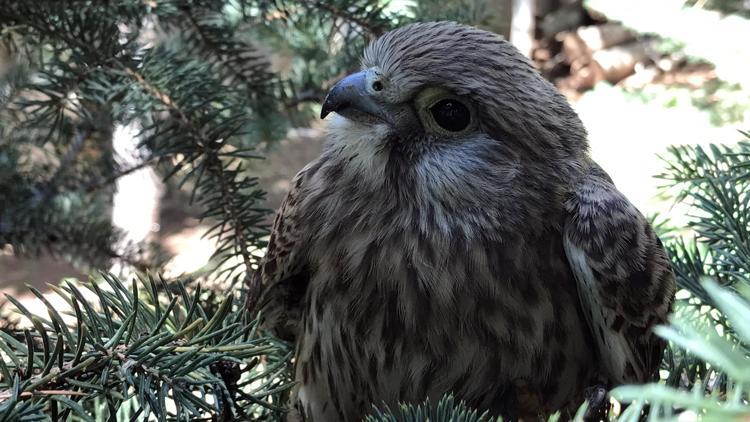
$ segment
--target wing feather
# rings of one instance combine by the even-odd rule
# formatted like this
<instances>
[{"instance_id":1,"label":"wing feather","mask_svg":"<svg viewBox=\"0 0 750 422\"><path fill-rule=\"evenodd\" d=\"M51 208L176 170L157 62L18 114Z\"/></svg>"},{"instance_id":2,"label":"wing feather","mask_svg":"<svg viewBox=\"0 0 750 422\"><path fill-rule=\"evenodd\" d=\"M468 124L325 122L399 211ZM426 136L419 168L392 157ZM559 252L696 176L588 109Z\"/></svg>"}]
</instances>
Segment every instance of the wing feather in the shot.
<instances>
[{"instance_id":1,"label":"wing feather","mask_svg":"<svg viewBox=\"0 0 750 422\"><path fill-rule=\"evenodd\" d=\"M260 298L256 303L251 305L253 309L260 310L263 318L263 326L273 332L277 337L291 341L295 339L300 319L301 306L308 286L310 276L302 246L302 232L297 219L298 207L304 193L304 180L308 166L297 174L292 181L290 190L286 196L276 214L267 249L253 277L253 283L261 288Z\"/></svg>"},{"instance_id":2,"label":"wing feather","mask_svg":"<svg viewBox=\"0 0 750 422\"><path fill-rule=\"evenodd\" d=\"M590 173L579 182L573 195L566 205L568 213L564 231L564 245L569 264L577 280L579 296L583 311L597 345L607 377L614 383L647 382L657 374L664 344L652 331L653 326L665 322L674 298L675 280L668 258L661 243L646 219L616 188L605 172L593 163Z\"/></svg>"}]
</instances>

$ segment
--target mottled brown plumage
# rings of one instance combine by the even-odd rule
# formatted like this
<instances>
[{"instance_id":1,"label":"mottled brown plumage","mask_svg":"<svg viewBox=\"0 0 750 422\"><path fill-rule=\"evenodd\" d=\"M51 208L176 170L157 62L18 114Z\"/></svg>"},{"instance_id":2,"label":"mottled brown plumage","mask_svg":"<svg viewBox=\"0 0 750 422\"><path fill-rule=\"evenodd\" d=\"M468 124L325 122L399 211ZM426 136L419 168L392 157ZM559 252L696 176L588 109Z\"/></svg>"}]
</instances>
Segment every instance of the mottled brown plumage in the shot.
<instances>
[{"instance_id":1,"label":"mottled brown plumage","mask_svg":"<svg viewBox=\"0 0 750 422\"><path fill-rule=\"evenodd\" d=\"M260 302L267 325L280 336L296 343L296 380L290 417L310 421L358 421L376 404L420 401L450 392L477 408L513 418L576 408L588 386L648 381L656 374L663 345L651 332L653 325L665 321L674 293L674 277L660 242L643 216L620 194L606 174L587 155L586 131L566 100L510 45L492 33L444 22L409 25L386 34L366 49L362 71L339 82L325 101L322 114L334 113L329 125L329 140L320 158L306 166L294 179L291 191L277 214L269 248L255 279L265 287Z\"/></svg>"}]
</instances>

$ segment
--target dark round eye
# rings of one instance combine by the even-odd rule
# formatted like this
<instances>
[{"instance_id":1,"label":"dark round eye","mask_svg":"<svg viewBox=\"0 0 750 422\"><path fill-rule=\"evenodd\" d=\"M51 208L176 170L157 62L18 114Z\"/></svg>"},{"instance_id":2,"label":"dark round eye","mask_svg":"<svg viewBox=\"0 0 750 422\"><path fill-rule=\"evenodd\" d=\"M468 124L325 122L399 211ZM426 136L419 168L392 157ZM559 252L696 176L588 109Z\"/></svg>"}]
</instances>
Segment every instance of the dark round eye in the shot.
<instances>
[{"instance_id":1,"label":"dark round eye","mask_svg":"<svg viewBox=\"0 0 750 422\"><path fill-rule=\"evenodd\" d=\"M471 120L470 110L462 103L454 99L444 99L431 106L430 111L436 123L444 129L453 132L458 132L464 130L469 124Z\"/></svg>"},{"instance_id":2,"label":"dark round eye","mask_svg":"<svg viewBox=\"0 0 750 422\"><path fill-rule=\"evenodd\" d=\"M378 81L374 81L372 85L372 88L376 91L380 91L383 89L383 85L382 82Z\"/></svg>"}]
</instances>

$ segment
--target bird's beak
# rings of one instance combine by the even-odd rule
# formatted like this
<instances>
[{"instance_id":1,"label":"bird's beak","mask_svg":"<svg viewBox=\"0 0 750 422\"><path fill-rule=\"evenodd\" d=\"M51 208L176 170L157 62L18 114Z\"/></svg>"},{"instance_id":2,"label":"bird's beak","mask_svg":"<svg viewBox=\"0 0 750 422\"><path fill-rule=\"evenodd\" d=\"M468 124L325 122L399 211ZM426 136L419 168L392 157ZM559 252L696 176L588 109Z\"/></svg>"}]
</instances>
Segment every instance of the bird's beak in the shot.
<instances>
[{"instance_id":1,"label":"bird's beak","mask_svg":"<svg viewBox=\"0 0 750 422\"><path fill-rule=\"evenodd\" d=\"M386 120L386 115L381 104L376 99L372 97L367 85L367 75L366 71L361 71L350 75L341 80L334 85L328 93L323 103L320 115L322 119L332 112L336 112L347 118L355 118L359 120L360 117Z\"/></svg>"}]
</instances>

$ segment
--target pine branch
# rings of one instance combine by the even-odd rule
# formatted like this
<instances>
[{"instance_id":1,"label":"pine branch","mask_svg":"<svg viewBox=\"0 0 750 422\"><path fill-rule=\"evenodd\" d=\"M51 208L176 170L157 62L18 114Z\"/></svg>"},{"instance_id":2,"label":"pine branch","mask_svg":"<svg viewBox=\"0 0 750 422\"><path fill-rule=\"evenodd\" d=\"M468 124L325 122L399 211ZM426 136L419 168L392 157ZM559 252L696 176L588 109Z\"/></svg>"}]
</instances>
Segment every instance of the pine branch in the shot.
<instances>
[{"instance_id":1,"label":"pine branch","mask_svg":"<svg viewBox=\"0 0 750 422\"><path fill-rule=\"evenodd\" d=\"M694 231L686 236L676 236L665 242L680 287L689 293L678 300L670 327L657 327L657 333L671 342L664 358L664 367L669 373L664 385L628 386L618 388L611 393L619 400L632 403L618 419L624 421L638 421L647 402L651 405L650 415L654 418L675 415L688 409L709 419L740 418L750 414L746 399L749 376L746 363L750 353L750 298L750 255L747 251L747 235L750 231L750 174L746 163L750 155L750 144L742 142L735 146L683 146L670 148L670 156L666 159L667 169L660 177L665 183L663 190L677 201L690 204L692 209L690 226Z\"/></svg>"},{"instance_id":2,"label":"pine branch","mask_svg":"<svg viewBox=\"0 0 750 422\"><path fill-rule=\"evenodd\" d=\"M450 422L454 421L473 422L502 422L502 417L492 418L485 412L480 414L477 410L469 408L464 402L458 401L451 395L446 395L435 405L431 404L429 400L417 405L401 404L398 409L391 410L387 407L381 409L376 406L374 408L373 414L366 417L364 422L420 422L424 421L439 422Z\"/></svg>"},{"instance_id":3,"label":"pine branch","mask_svg":"<svg viewBox=\"0 0 750 422\"><path fill-rule=\"evenodd\" d=\"M274 77L269 71L270 66L268 59L247 43L237 41L234 36L234 29L225 25L217 25L213 22L219 19L210 19L208 24L201 22L189 4L183 8L183 16L189 22L188 31L197 34L198 40L195 47L197 55L207 51L218 64L217 70L228 73L232 77L225 83L232 83L240 80L251 94L258 95L260 91L266 91L269 83ZM214 15L219 15L219 12L214 12Z\"/></svg>"},{"instance_id":4,"label":"pine branch","mask_svg":"<svg viewBox=\"0 0 750 422\"><path fill-rule=\"evenodd\" d=\"M221 217L222 224L219 230L212 232L221 244L227 236L224 225L231 228L231 239L234 246L233 253L224 257L223 262L232 255L240 256L245 267L243 273L247 278L255 259L250 252L255 246L247 234L255 230L260 222L258 218L249 219L240 217L248 213L247 201L241 202L236 199L245 197L251 202L261 198L260 192L252 192L248 195L243 192L242 183L236 179L236 172L228 172L225 164L220 157L220 152L215 139L208 136L191 117L168 93L148 81L144 75L127 67L124 72L165 106L168 111L175 117L184 134L196 144L178 151L186 153L189 157L183 161L192 163L201 170L187 174L196 176L196 191L201 188L200 180L206 172L213 177L211 188L218 187L220 195L212 195L207 192L204 203L211 212L213 218ZM154 143L152 147L156 156L165 157L160 151L161 147ZM222 257L224 251L220 248L213 256ZM167 147L167 154L174 157L174 151ZM235 129L231 129L225 134L231 136ZM224 142L219 142L218 146L222 146ZM243 118L239 113L238 118ZM197 146L198 151L193 150Z\"/></svg>"},{"instance_id":5,"label":"pine branch","mask_svg":"<svg viewBox=\"0 0 750 422\"><path fill-rule=\"evenodd\" d=\"M92 181L85 184L82 189L85 193L89 194L94 193L106 187L109 187L116 183L117 180L123 177L142 169L150 167L157 163L157 157L148 157L140 162L139 164L133 165L124 169L120 169L115 173L100 180Z\"/></svg>"},{"instance_id":6,"label":"pine branch","mask_svg":"<svg viewBox=\"0 0 750 422\"><path fill-rule=\"evenodd\" d=\"M225 215L229 217L229 224L233 227L234 235L235 248L240 254L245 267L247 281L252 279L249 273L252 269L253 260L250 254L250 244L243 230L243 223L239 216L240 212L232 201L224 200L221 204ZM212 161L209 165L216 174L218 179L222 198L232 198L237 192L230 189L227 182L229 180L226 175L223 165L218 157L212 157ZM259 292L260 286L250 284L250 296L255 297Z\"/></svg>"},{"instance_id":7,"label":"pine branch","mask_svg":"<svg viewBox=\"0 0 750 422\"><path fill-rule=\"evenodd\" d=\"M371 36L376 37L381 35L390 27L383 25L374 23L372 18L378 15L382 10L382 4L380 1L368 2L359 5L354 2L345 2L343 7L336 5L336 2L326 2L318 0L304 0L303 3L309 8L321 10L327 12L335 18L339 18L347 22L352 23L363 29ZM362 14L353 13L346 9L354 9ZM369 13L367 9L375 9Z\"/></svg>"},{"instance_id":8,"label":"pine branch","mask_svg":"<svg viewBox=\"0 0 750 422\"><path fill-rule=\"evenodd\" d=\"M36 390L32 392L22 392L16 397L23 399L28 399L33 397L52 396L56 395L67 396L79 396L84 397L88 395L79 391L71 390ZM4 391L0 391L0 400L6 400L13 397L13 393L9 390Z\"/></svg>"},{"instance_id":9,"label":"pine branch","mask_svg":"<svg viewBox=\"0 0 750 422\"><path fill-rule=\"evenodd\" d=\"M730 326L736 328L735 335L727 337L718 334L714 324L699 322L678 315L673 318L669 327L657 327L656 333L671 342L681 349L688 350L720 370L727 376L722 388L716 388L711 386L724 378L722 373L716 373L716 369L698 379L693 392L683 391L662 385L630 386L619 387L612 391L613 397L625 403L632 403L619 419L621 421L639 421L643 410L647 402L651 404L650 416L662 415L667 416L687 410L700 415L707 420L737 420L750 417L750 408L747 401L750 378L747 362L750 356L750 296L747 290L743 297L710 282L703 285L719 310L726 315Z\"/></svg>"},{"instance_id":10,"label":"pine branch","mask_svg":"<svg viewBox=\"0 0 750 422\"><path fill-rule=\"evenodd\" d=\"M285 108L294 108L304 103L312 103L317 104L322 103L326 93L323 89L319 90L307 90L302 92L291 98L284 103Z\"/></svg>"},{"instance_id":11,"label":"pine branch","mask_svg":"<svg viewBox=\"0 0 750 422\"><path fill-rule=\"evenodd\" d=\"M144 418L150 414L160 419L170 416L181 419L225 414L230 420L240 414L262 417L278 413L273 404L287 387L285 374L277 371L287 359L285 346L271 339L256 336L257 327L242 310L240 298L230 294L210 318L202 307L200 286L191 296L180 281L173 290L160 279L138 277L130 291L114 276L104 275L102 279L79 287L69 282L54 290L69 304L77 321L71 330L64 323L61 315L37 290L31 289L48 307L49 319L33 314L13 298L7 297L33 326L32 330L17 331L13 336L0 332L0 349L4 354L0 364L0 399L5 400L0 407L0 417L10 414L33 398L35 404L51 406L56 397L63 397L56 404L86 419L94 398L103 398L112 409L129 399L136 399L144 410ZM248 387L263 380L269 387L255 392ZM175 414L168 410L167 401L175 403ZM267 360L264 368L257 365L260 356ZM243 390L243 395L231 390ZM96 297L96 302L85 297Z\"/></svg>"},{"instance_id":12,"label":"pine branch","mask_svg":"<svg viewBox=\"0 0 750 422\"><path fill-rule=\"evenodd\" d=\"M133 61L134 57L118 55L107 58L95 60L97 71L93 72L85 66L81 67L84 71L74 70L75 75L74 83L70 84L70 77L64 83L68 85L62 90L63 94L44 105L51 110L39 116L61 116L63 112L54 110L65 103L61 99L65 92L71 91L79 91L82 87L101 76L121 74L136 82L147 94L166 107L172 115L176 117L183 129L187 129L193 140L203 147L200 151L196 151L192 145L170 145L170 150L163 148L158 148L158 154L152 156L147 161L163 161L171 157L179 156L185 152L185 148L192 149L189 154L188 164L196 160L201 160L200 154L207 153L206 162L221 163L218 153L211 146L214 140L207 137L205 123L199 123L172 100L168 92L161 89L156 85L147 80L139 71L139 61ZM230 198L217 198L224 202L221 206L232 221L232 225L236 227L236 233L242 233L238 238L238 250L248 271L250 267L251 258L248 251L251 246L244 233L251 229L240 227L238 217L241 213ZM88 182L82 191L92 193L114 181L118 178L141 167L136 166L101 178L95 182ZM77 38L63 37L63 42L72 48L81 51L84 55L90 53L89 46L82 45ZM56 130L60 131L59 120L54 118L48 137ZM220 167L211 164L210 168L212 172L221 171ZM38 126L45 122L37 120L27 122ZM143 106L150 107L142 101L148 99L130 97L141 102ZM42 32L46 29L42 26L31 25ZM211 95L223 94L222 90L214 91ZM49 184L47 192L54 192L53 186ZM126 85L115 79L114 82L125 87ZM49 28L56 30L57 26L53 25ZM221 119L218 119L217 126L221 124ZM178 168L186 163L178 163ZM58 171L62 171L64 167L60 167ZM64 68L66 72L72 69ZM219 175L220 180L225 176ZM62 160L67 164L69 160ZM161 118L157 116L157 122ZM158 133L158 127L154 127ZM223 91L227 92L226 86ZM250 118L250 114L245 117ZM227 192L227 188L222 191Z\"/></svg>"},{"instance_id":13,"label":"pine branch","mask_svg":"<svg viewBox=\"0 0 750 422\"><path fill-rule=\"evenodd\" d=\"M750 153L750 142L741 142L735 147L711 145L709 151L699 146L693 147L670 147L670 156L666 161L669 169L659 177L667 183L662 189L677 201L691 203L694 207L694 215L690 225L709 252L710 261L706 261L706 274L718 276L724 284L733 283L739 280L750 282L750 270L747 265L750 260L750 168L747 164Z\"/></svg>"}]
</instances>

